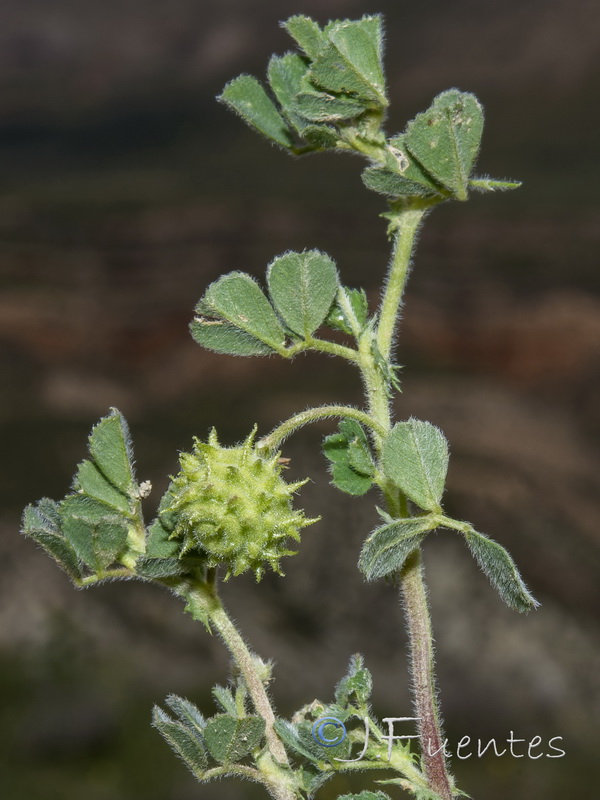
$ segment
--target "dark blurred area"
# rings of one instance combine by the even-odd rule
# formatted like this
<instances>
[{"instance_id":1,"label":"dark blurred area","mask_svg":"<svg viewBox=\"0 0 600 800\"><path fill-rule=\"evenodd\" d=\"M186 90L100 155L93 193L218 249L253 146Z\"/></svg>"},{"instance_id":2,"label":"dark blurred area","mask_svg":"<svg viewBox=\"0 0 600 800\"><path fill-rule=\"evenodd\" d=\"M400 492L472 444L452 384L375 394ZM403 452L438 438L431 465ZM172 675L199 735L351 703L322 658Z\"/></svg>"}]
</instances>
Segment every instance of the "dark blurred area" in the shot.
<instances>
[{"instance_id":1,"label":"dark blurred area","mask_svg":"<svg viewBox=\"0 0 600 800\"><path fill-rule=\"evenodd\" d=\"M398 358L405 367L397 415L427 418L444 429L452 448L447 509L508 546L542 608L523 618L505 608L453 534L437 535L426 546L441 695L451 749L463 735L505 742L510 732L522 739L563 737L564 758L473 757L452 762L460 786L480 800L587 797L600 779L597 753L600 710L600 458L600 329L598 97L600 89L600 5L590 0L426 0L220 1L82 0L5 0L0 6L0 293L2 486L0 585L0 787L4 800L41 797L51 800L173 800L217 796L222 800L263 797L248 784L197 785L149 725L151 705L175 691L211 712L210 686L225 679L228 663L219 643L183 614L180 602L150 586L117 583L78 593L49 559L17 533L22 506L43 496L65 495L93 422L116 405L130 421L140 479L153 481L149 518L182 451L214 425L233 444L257 422L263 433L295 409L340 399L360 404L360 387L351 369L315 355L284 364L274 359L235 359L202 351L187 334L193 306L211 279L236 268L262 277L267 262L286 249L321 248L335 257L346 284L366 286L374 309L388 254L382 200L361 187L359 162L339 155L293 160L252 133L214 100L226 81L243 71L264 76L269 55L292 47L277 22L294 13L308 13L320 20L382 11L386 18L391 133L451 85L477 94L487 112L479 173L523 180L521 190L441 207L430 217L421 236L404 315ZM287 562L287 578L237 579L223 589L225 599L256 651L277 661L272 693L283 716L316 697L329 700L352 652L362 651L375 678L375 710L384 717L410 715L403 620L392 586L363 585L355 564L362 540L376 522L372 497L354 501L332 490L319 449L328 426L311 428L285 445L293 477L314 477L301 496L307 511L324 519L305 532L300 554ZM318 794L325 799L369 785L357 777L338 779Z\"/></svg>"}]
</instances>

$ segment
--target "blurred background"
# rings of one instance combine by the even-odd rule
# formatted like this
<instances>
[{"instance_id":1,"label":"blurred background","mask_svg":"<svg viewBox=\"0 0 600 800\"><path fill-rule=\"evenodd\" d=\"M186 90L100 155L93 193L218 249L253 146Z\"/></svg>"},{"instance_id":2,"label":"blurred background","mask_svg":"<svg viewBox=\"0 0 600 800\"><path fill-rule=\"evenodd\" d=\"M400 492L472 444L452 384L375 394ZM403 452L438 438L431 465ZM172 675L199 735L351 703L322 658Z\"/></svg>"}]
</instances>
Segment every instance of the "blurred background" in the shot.
<instances>
[{"instance_id":1,"label":"blurred background","mask_svg":"<svg viewBox=\"0 0 600 800\"><path fill-rule=\"evenodd\" d=\"M551 737L562 737L563 758L474 757L452 763L461 788L485 800L588 796L600 778L599 532L600 330L598 96L600 88L600 5L590 0L423 0L278 0L170 0L53 0L0 3L0 329L2 467L0 533L0 787L5 800L40 797L50 800L180 800L218 795L221 800L262 797L248 784L197 785L149 725L151 705L176 691L212 714L211 685L225 680L228 663L219 643L183 614L179 601L149 586L119 583L77 593L55 565L18 532L22 507L44 495L58 499L66 493L92 424L116 405L131 423L140 480L152 480L149 518L182 451L215 424L225 442L239 441L256 421L263 433L295 409L341 399L360 404L360 387L350 368L318 356L292 362L222 357L200 350L186 332L194 304L212 279L235 268L263 277L266 264L285 249L321 248L337 259L345 284L366 286L373 309L388 256L382 200L361 187L359 160L332 155L293 160L252 133L214 100L226 81L243 71L263 77L269 55L292 47L277 22L297 12L319 20L383 12L387 29L386 61L392 106L387 130L394 132L449 86L476 93L488 115L478 172L524 181L520 191L439 207L424 226L404 315L398 358L405 368L397 415L427 418L444 429L452 448L447 509L508 546L542 608L523 618L504 607L457 538L446 533L426 545L441 694L450 746L466 734L475 740L542 737L544 755ZM392 586L363 584L355 566L361 542L375 523L372 497L354 501L332 490L318 444L331 427L313 427L286 444L293 477L313 476L301 496L307 511L324 519L305 532L300 555L288 561L286 580L271 576L258 585L244 576L224 588L224 598L257 652L277 661L273 694L283 716L316 697L328 701L352 653L362 651L375 679L374 707L381 716L410 715L403 620ZM319 793L324 800L368 785L341 777Z\"/></svg>"}]
</instances>

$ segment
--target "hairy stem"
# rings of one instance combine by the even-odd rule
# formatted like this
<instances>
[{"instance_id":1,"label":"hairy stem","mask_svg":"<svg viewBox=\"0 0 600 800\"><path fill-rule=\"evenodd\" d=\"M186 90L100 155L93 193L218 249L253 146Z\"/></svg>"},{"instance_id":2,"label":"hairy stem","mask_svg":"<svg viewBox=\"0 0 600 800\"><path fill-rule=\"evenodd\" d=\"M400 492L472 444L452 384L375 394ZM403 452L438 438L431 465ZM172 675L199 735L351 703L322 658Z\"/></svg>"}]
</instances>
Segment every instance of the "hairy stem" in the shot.
<instances>
[{"instance_id":1,"label":"hairy stem","mask_svg":"<svg viewBox=\"0 0 600 800\"><path fill-rule=\"evenodd\" d=\"M413 680L414 705L419 722L419 736L425 776L430 787L444 800L452 800L452 791L447 769L437 702L434 671L433 640L427 596L422 572L421 553L418 548L410 557L400 576L402 597L409 634L410 657ZM427 207L406 207L398 212L395 222L396 237L385 289L381 304L376 339L379 352L389 364L396 327L408 275L416 235ZM361 363L371 416L388 432L392 424L389 395L385 380L372 355L372 349L361 343ZM394 485L382 485L389 512L395 517L407 517L408 513L406 498Z\"/></svg>"},{"instance_id":2,"label":"hairy stem","mask_svg":"<svg viewBox=\"0 0 600 800\"><path fill-rule=\"evenodd\" d=\"M256 711L265 721L265 732L268 748L275 761L283 765L289 765L286 749L274 730L275 715L265 688L260 671L261 662L250 650L223 606L215 588L205 583L198 582L185 590L185 594L206 611L210 623L217 631L230 653L244 679ZM292 798L293 793L286 796Z\"/></svg>"},{"instance_id":3,"label":"hairy stem","mask_svg":"<svg viewBox=\"0 0 600 800\"><path fill-rule=\"evenodd\" d=\"M292 345L279 351L281 355L287 358L292 358L301 352L312 351L340 357L352 363L357 363L358 359L358 355L355 349L330 341L317 338L310 336L305 340Z\"/></svg>"},{"instance_id":4,"label":"hairy stem","mask_svg":"<svg viewBox=\"0 0 600 800\"><path fill-rule=\"evenodd\" d=\"M403 294L410 269L411 257L413 252L416 234L428 208L408 207L398 213L396 221L397 229L394 248L386 285L379 312L379 324L377 334L377 344L380 352L384 359L389 359L391 351Z\"/></svg>"},{"instance_id":5,"label":"hairy stem","mask_svg":"<svg viewBox=\"0 0 600 800\"><path fill-rule=\"evenodd\" d=\"M257 442L257 447L269 450L275 450L290 435L300 428L309 423L320 420L337 417L346 417L354 419L381 435L385 432L381 425L371 416L365 412L350 406L336 405L326 405L299 412L278 426L270 433Z\"/></svg>"},{"instance_id":6,"label":"hairy stem","mask_svg":"<svg viewBox=\"0 0 600 800\"><path fill-rule=\"evenodd\" d=\"M415 714L419 719L418 727L421 745L423 769L430 787L444 800L452 800L452 791L449 776L447 771L443 737L436 694L434 667L434 651L431 625L421 559L421 553L418 548L410 556L401 574L402 582L401 590L409 636L411 655L411 665Z\"/></svg>"}]
</instances>

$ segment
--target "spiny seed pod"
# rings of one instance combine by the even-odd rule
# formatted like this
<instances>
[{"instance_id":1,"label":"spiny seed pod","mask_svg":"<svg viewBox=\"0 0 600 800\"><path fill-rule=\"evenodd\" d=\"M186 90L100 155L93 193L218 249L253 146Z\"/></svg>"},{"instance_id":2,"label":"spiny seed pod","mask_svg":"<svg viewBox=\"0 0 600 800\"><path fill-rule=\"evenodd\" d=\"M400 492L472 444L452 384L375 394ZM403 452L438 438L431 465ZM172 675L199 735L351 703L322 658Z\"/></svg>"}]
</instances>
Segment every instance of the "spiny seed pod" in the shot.
<instances>
[{"instance_id":1,"label":"spiny seed pod","mask_svg":"<svg viewBox=\"0 0 600 800\"><path fill-rule=\"evenodd\" d=\"M195 438L193 452L180 454L181 471L173 478L161 509L161 522L172 532L170 538L181 542L180 555L193 554L202 556L210 567L227 566L226 579L250 569L254 571L257 581L263 576L266 564L281 575L279 562L282 557L297 552L286 549L285 541L289 538L300 541L299 530L317 521L292 508L292 496L307 480L288 484L281 477L280 453L268 458L254 447L256 427L241 446L227 448L220 446L214 428L210 434L207 444Z\"/></svg>"}]
</instances>

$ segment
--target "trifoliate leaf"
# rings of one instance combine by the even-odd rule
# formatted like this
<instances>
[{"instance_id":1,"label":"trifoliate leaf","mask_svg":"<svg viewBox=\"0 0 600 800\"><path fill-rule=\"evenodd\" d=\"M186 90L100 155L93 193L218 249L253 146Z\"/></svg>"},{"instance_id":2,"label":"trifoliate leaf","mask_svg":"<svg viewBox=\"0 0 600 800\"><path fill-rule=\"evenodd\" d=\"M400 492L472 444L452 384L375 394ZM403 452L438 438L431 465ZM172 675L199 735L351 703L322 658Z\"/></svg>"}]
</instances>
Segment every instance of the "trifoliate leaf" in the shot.
<instances>
[{"instance_id":1,"label":"trifoliate leaf","mask_svg":"<svg viewBox=\"0 0 600 800\"><path fill-rule=\"evenodd\" d=\"M301 253L289 252L275 259L268 267L267 280L271 299L280 316L291 331L303 338L307 338L315 332L324 321L333 302L339 284L336 266L329 256L317 250L309 250Z\"/></svg>"},{"instance_id":2,"label":"trifoliate leaf","mask_svg":"<svg viewBox=\"0 0 600 800\"><path fill-rule=\"evenodd\" d=\"M153 710L152 723L175 752L186 764L196 777L200 777L202 773L208 766L208 755L199 734L180 722L176 722L156 705Z\"/></svg>"},{"instance_id":3,"label":"trifoliate leaf","mask_svg":"<svg viewBox=\"0 0 600 800\"><path fill-rule=\"evenodd\" d=\"M291 16L286 22L281 24L295 40L304 51L309 58L313 60L317 57L327 41L323 32L319 27L318 24L308 17L301 15Z\"/></svg>"},{"instance_id":4,"label":"trifoliate leaf","mask_svg":"<svg viewBox=\"0 0 600 800\"><path fill-rule=\"evenodd\" d=\"M219 99L240 115L245 122L268 138L286 149L291 149L295 146L291 130L262 85L256 78L248 75L241 75L230 82L226 85Z\"/></svg>"},{"instance_id":5,"label":"trifoliate leaf","mask_svg":"<svg viewBox=\"0 0 600 800\"><path fill-rule=\"evenodd\" d=\"M410 153L434 179L452 192L456 198L462 200L466 200L469 178L478 154L483 127L483 113L482 108L475 96L452 89L437 96L428 111L418 114L406 127L405 142Z\"/></svg>"},{"instance_id":6,"label":"trifoliate leaf","mask_svg":"<svg viewBox=\"0 0 600 800\"><path fill-rule=\"evenodd\" d=\"M369 581L392 574L401 570L410 554L419 547L428 533L437 527L438 523L436 519L425 516L412 518L400 519L376 529L365 541L359 559L358 566Z\"/></svg>"},{"instance_id":7,"label":"trifoliate leaf","mask_svg":"<svg viewBox=\"0 0 600 800\"><path fill-rule=\"evenodd\" d=\"M531 594L525 584L513 560L505 548L495 541L471 529L464 531L464 536L471 551L483 572L485 573L504 601L511 608L519 612L526 612L536 608L540 605Z\"/></svg>"},{"instance_id":8,"label":"trifoliate leaf","mask_svg":"<svg viewBox=\"0 0 600 800\"><path fill-rule=\"evenodd\" d=\"M249 716L239 719L227 714L220 714L213 717L208 721L204 730L204 739L208 750L214 759L222 763L235 763L247 755L259 745L264 735L265 721L260 716Z\"/></svg>"},{"instance_id":9,"label":"trifoliate leaf","mask_svg":"<svg viewBox=\"0 0 600 800\"><path fill-rule=\"evenodd\" d=\"M257 283L249 275L239 272L232 272L222 277L210 285L195 310L201 317L196 319L192 332L195 338L204 336L207 330L220 330L213 323L225 323L227 327L221 328L216 340L211 341L211 349L217 349L216 345L220 345L219 336L224 336L225 345L234 347L239 342L241 354L251 354L242 351L247 347L252 351L254 341L258 346L259 352L271 352L283 347L285 343L285 333L271 305Z\"/></svg>"},{"instance_id":10,"label":"trifoliate leaf","mask_svg":"<svg viewBox=\"0 0 600 800\"><path fill-rule=\"evenodd\" d=\"M89 439L89 451L96 465L106 479L122 492L130 496L137 497L138 488L135 481L133 469L133 457L128 426L124 418L117 409L111 409L111 413L99 421L93 429Z\"/></svg>"},{"instance_id":11,"label":"trifoliate leaf","mask_svg":"<svg viewBox=\"0 0 600 800\"><path fill-rule=\"evenodd\" d=\"M406 496L425 511L438 511L444 489L448 463L448 448L446 439L440 430L430 423L411 418L410 420L396 424L386 439L383 446L383 467L385 475L406 494Z\"/></svg>"},{"instance_id":12,"label":"trifoliate leaf","mask_svg":"<svg viewBox=\"0 0 600 800\"><path fill-rule=\"evenodd\" d=\"M81 561L98 576L109 566L118 560L130 568L144 546L144 525L140 505L140 489L134 477L132 453L127 422L116 409L111 409L111 413L99 421L92 430L88 441L91 460L83 460L73 480L74 492L59 503L44 499L37 506L27 508L24 520L26 531L40 542L77 583L84 577Z\"/></svg>"}]
</instances>

